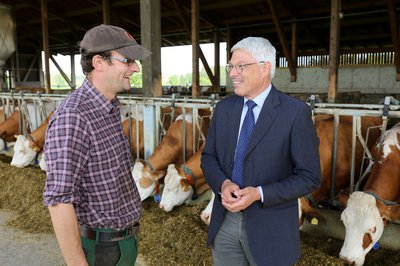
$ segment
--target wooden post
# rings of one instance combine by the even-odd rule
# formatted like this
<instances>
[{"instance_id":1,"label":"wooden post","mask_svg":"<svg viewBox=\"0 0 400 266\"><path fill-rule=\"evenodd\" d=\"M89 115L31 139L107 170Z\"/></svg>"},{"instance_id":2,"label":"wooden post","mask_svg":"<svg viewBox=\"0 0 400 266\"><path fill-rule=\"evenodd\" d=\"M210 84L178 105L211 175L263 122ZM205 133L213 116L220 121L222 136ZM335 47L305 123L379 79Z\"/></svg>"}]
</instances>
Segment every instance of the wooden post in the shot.
<instances>
[{"instance_id":1,"label":"wooden post","mask_svg":"<svg viewBox=\"0 0 400 266\"><path fill-rule=\"evenodd\" d=\"M191 10L192 32L191 37L192 47L192 98L196 98L200 95L199 80L199 0L192 0L191 3Z\"/></svg>"},{"instance_id":2,"label":"wooden post","mask_svg":"<svg viewBox=\"0 0 400 266\"><path fill-rule=\"evenodd\" d=\"M162 87L161 64L161 7L160 0L140 0L141 36L141 45L152 52L151 55L142 61L143 96L153 96L157 97L162 95Z\"/></svg>"},{"instance_id":3,"label":"wooden post","mask_svg":"<svg viewBox=\"0 0 400 266\"><path fill-rule=\"evenodd\" d=\"M48 28L48 19L47 4L46 0L41 0L41 9L42 27L42 31L43 49L45 57L44 64L45 62L45 74L46 72L45 81L45 92L47 93L51 93L50 73L49 62L50 53L49 52Z\"/></svg>"},{"instance_id":4,"label":"wooden post","mask_svg":"<svg viewBox=\"0 0 400 266\"><path fill-rule=\"evenodd\" d=\"M218 31L214 33L214 72L215 82L215 86L213 86L213 92L219 91L220 87L220 34Z\"/></svg>"},{"instance_id":5,"label":"wooden post","mask_svg":"<svg viewBox=\"0 0 400 266\"><path fill-rule=\"evenodd\" d=\"M339 14L341 7L341 0L331 0L331 17L330 32L329 65L328 88L328 102L333 103L335 102L337 97L338 75L339 53L340 24Z\"/></svg>"}]
</instances>

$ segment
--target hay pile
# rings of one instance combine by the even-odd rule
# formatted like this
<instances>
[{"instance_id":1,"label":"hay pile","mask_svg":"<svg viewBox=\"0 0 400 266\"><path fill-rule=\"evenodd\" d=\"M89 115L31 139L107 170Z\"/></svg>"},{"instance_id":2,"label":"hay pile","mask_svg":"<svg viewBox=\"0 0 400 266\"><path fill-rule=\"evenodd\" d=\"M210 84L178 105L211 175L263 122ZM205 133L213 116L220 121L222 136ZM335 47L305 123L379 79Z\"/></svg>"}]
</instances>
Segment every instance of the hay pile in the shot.
<instances>
[{"instance_id":1,"label":"hay pile","mask_svg":"<svg viewBox=\"0 0 400 266\"><path fill-rule=\"evenodd\" d=\"M212 265L211 249L205 245L207 235L207 226L200 220L200 213L206 207L207 201L195 206L181 206L168 213L161 210L153 200L149 198L143 202L143 212L140 231L138 238L139 252L146 262L146 266L161 265ZM0 208L13 210L16 214L7 224L11 226L32 233L49 233L53 232L49 214L47 208L42 205L42 193L46 175L37 167L29 167L21 169L10 166L10 158L0 155ZM344 264L337 258L343 241L323 236L319 237L314 237L301 232L301 240L302 258L295 266L338 266ZM395 265L400 265L400 252L380 249L368 254L364 266Z\"/></svg>"},{"instance_id":2,"label":"hay pile","mask_svg":"<svg viewBox=\"0 0 400 266\"><path fill-rule=\"evenodd\" d=\"M53 231L48 210L42 203L42 196L45 179L45 172L41 171L40 168L31 166L21 169L9 165L11 158L1 155L0 159L0 208L1 208L13 211L16 215L7 224L17 228L32 233L48 233Z\"/></svg>"}]
</instances>

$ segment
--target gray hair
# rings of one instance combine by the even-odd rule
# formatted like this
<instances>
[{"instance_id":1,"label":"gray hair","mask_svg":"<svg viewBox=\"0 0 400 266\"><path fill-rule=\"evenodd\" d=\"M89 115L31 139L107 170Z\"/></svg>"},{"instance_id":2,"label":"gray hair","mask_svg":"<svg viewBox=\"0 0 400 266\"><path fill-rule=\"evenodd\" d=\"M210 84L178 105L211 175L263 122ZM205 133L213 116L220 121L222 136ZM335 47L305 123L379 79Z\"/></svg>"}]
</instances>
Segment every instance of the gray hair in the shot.
<instances>
[{"instance_id":1,"label":"gray hair","mask_svg":"<svg viewBox=\"0 0 400 266\"><path fill-rule=\"evenodd\" d=\"M270 75L271 80L274 78L276 66L276 50L272 44L266 39L261 37L248 37L241 40L237 43L231 48L231 53L238 49L242 49L251 54L253 58L254 58L258 61L270 62L271 66Z\"/></svg>"}]
</instances>

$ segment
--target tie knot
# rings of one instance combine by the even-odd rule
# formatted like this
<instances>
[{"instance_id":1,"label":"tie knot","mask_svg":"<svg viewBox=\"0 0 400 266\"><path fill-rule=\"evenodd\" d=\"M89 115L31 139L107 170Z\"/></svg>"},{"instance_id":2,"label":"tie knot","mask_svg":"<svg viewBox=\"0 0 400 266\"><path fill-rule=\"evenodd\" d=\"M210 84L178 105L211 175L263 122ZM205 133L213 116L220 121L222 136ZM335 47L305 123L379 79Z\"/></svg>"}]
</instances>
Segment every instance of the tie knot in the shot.
<instances>
[{"instance_id":1,"label":"tie knot","mask_svg":"<svg viewBox=\"0 0 400 266\"><path fill-rule=\"evenodd\" d=\"M251 110L257 105L254 101L250 100L249 99L246 103L247 106L249 110Z\"/></svg>"}]
</instances>

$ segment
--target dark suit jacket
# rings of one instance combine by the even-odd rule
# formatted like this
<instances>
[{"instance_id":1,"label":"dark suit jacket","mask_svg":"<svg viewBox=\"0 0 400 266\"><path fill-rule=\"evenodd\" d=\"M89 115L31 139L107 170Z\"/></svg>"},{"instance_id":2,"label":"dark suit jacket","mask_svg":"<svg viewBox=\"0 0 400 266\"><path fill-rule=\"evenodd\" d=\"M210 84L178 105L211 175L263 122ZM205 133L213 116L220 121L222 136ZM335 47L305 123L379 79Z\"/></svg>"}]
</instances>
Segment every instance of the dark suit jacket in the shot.
<instances>
[{"instance_id":1,"label":"dark suit jacket","mask_svg":"<svg viewBox=\"0 0 400 266\"><path fill-rule=\"evenodd\" d=\"M282 93L273 86L263 105L250 140L244 164L244 187L251 186L262 186L264 202L255 202L244 211L245 224L251 251L257 265L290 265L296 262L300 257L300 244L298 210L298 198L309 193L319 187L321 182L321 174L318 150L319 142L311 118L311 110L306 104ZM207 136L205 147L202 154L201 166L207 181L216 195L220 192L221 186L225 179L230 179L233 168L234 157L243 105L243 98L235 95L222 100L217 104ZM222 205L221 200L216 197L213 207L210 225L208 231L208 245L212 243L223 221L226 210Z\"/></svg>"}]
</instances>

